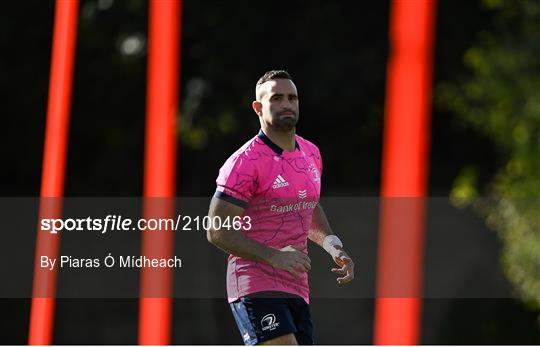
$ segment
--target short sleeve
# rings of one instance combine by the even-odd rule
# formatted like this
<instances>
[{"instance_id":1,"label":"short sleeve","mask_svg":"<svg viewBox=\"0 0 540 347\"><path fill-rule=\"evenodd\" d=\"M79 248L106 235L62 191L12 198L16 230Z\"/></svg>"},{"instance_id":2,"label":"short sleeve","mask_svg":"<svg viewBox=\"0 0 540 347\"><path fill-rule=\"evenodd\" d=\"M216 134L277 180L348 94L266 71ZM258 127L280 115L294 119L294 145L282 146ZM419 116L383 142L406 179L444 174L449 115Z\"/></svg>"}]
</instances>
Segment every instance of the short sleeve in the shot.
<instances>
[{"instance_id":1,"label":"short sleeve","mask_svg":"<svg viewBox=\"0 0 540 347\"><path fill-rule=\"evenodd\" d=\"M217 188L215 195L216 197L241 207L245 208L255 193L257 178L257 172L253 161L241 154L230 157L221 168L216 182Z\"/></svg>"}]
</instances>

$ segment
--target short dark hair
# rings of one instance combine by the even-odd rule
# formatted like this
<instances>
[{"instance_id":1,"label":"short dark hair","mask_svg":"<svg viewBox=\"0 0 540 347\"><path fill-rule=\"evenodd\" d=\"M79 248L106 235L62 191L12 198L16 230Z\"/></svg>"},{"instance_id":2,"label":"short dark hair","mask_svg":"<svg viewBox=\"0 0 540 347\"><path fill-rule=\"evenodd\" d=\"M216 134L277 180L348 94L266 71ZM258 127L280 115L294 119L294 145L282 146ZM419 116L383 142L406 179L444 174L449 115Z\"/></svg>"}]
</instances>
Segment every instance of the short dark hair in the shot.
<instances>
[{"instance_id":1,"label":"short dark hair","mask_svg":"<svg viewBox=\"0 0 540 347\"><path fill-rule=\"evenodd\" d=\"M258 86L268 81L278 79L285 79L292 80L291 76L287 71L283 70L270 70L272 71L268 71L258 80L257 85Z\"/></svg>"}]
</instances>

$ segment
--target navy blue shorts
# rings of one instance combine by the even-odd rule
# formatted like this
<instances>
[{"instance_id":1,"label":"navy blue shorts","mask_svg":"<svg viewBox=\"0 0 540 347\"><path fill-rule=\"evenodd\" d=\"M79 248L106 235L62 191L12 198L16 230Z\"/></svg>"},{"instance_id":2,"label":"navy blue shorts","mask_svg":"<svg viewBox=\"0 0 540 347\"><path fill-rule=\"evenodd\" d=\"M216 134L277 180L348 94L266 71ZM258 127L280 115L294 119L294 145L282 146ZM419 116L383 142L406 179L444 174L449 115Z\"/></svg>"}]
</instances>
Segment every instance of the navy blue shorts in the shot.
<instances>
[{"instance_id":1,"label":"navy blue shorts","mask_svg":"<svg viewBox=\"0 0 540 347\"><path fill-rule=\"evenodd\" d=\"M245 345L253 345L285 335L293 332L299 345L311 345L314 343L313 338L313 326L309 306L301 297L296 295L287 293L273 291L271 292L262 292L254 293L238 299L230 304L234 317Z\"/></svg>"}]
</instances>

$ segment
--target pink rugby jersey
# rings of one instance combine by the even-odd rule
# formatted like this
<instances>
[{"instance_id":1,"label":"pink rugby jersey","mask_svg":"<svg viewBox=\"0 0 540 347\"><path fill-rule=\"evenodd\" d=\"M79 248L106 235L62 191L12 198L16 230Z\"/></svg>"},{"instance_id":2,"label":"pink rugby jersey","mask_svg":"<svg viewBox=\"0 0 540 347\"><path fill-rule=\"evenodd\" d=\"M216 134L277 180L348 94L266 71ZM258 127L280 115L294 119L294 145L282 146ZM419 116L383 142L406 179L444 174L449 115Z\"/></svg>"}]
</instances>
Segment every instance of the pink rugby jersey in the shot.
<instances>
[{"instance_id":1,"label":"pink rugby jersey","mask_svg":"<svg viewBox=\"0 0 540 347\"><path fill-rule=\"evenodd\" d=\"M242 231L249 238L276 249L280 249L289 245L300 247L307 255L307 240L313 212L319 200L321 185L322 161L319 150L315 145L299 136L295 136L296 146L293 152L284 151L270 140L261 129L258 135L251 139L232 155L221 168L216 182L217 186L216 197L245 208L244 215L250 217L251 229ZM268 264L231 255L228 259L227 280L227 293L230 302L251 293L263 291L280 291L300 295L309 304L309 289L307 273L301 273L300 278L296 279L287 271L274 268Z\"/></svg>"}]
</instances>

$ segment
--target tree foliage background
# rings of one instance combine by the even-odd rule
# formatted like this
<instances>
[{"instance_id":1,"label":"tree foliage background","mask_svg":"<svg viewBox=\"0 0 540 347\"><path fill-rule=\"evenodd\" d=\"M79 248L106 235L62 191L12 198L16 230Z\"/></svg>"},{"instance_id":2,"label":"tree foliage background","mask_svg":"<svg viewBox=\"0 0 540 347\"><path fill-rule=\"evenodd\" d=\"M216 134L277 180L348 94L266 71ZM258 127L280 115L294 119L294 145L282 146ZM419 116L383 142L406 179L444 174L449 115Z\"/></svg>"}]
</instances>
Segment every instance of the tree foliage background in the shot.
<instances>
[{"instance_id":1,"label":"tree foliage background","mask_svg":"<svg viewBox=\"0 0 540 347\"><path fill-rule=\"evenodd\" d=\"M472 202L485 218L487 224L498 232L503 243L501 262L505 273L525 302L536 308L540 308L540 104L540 2L525 0L484 0L483 5L494 13L493 28L479 33L475 44L467 50L464 56L464 62L471 74L461 77L459 83L441 83L437 91L439 105L454 112L463 126L472 128L490 138L499 154L498 168L485 179L479 180L480 166L466 166L456 179L451 194L454 203L462 206ZM482 196L487 198L473 199Z\"/></svg>"}]
</instances>

